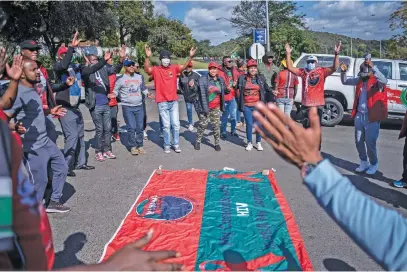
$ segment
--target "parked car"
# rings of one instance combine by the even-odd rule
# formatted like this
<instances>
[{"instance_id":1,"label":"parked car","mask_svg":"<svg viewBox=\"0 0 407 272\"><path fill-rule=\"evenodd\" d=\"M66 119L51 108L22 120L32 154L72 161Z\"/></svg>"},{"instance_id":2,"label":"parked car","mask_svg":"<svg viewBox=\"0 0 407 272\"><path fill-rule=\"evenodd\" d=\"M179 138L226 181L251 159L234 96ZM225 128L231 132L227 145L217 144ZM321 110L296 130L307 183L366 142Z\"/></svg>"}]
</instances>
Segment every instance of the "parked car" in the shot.
<instances>
[{"instance_id":1,"label":"parked car","mask_svg":"<svg viewBox=\"0 0 407 272\"><path fill-rule=\"evenodd\" d=\"M345 113L350 112L353 106L355 95L355 87L343 85L340 78L340 67L335 73L327 78L325 82L325 103L322 122L323 126L334 126L341 122ZM388 80L387 86L388 88L388 106L389 118L402 119L406 111L406 107L402 103L400 98L402 90L407 88L407 61L399 60L382 59L372 58L372 61ZM364 58L355 58L347 56L340 56L339 60L348 66L347 77L356 77L359 71L360 65L364 62ZM331 67L333 63L334 55L322 54L312 54L318 57L318 65L325 67ZM304 53L294 62L294 66L301 68L306 66L306 59L310 54ZM302 92L302 81L300 81L298 90L295 100L296 107L301 104Z\"/></svg>"}]
</instances>

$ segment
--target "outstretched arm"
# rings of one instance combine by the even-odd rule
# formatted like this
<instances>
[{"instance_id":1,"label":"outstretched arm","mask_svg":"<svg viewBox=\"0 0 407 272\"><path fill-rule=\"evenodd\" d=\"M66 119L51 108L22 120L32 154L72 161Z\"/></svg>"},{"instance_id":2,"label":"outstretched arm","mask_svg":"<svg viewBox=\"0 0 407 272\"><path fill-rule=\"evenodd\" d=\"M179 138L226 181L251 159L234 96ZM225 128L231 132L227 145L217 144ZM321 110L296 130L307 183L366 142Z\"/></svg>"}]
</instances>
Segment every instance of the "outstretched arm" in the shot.
<instances>
[{"instance_id":1,"label":"outstretched arm","mask_svg":"<svg viewBox=\"0 0 407 272\"><path fill-rule=\"evenodd\" d=\"M341 42L340 40L336 46L335 44L335 55L332 67L328 68L328 71L327 76L331 75L335 72L336 72L339 66L339 55L341 47Z\"/></svg>"},{"instance_id":2,"label":"outstretched arm","mask_svg":"<svg viewBox=\"0 0 407 272\"><path fill-rule=\"evenodd\" d=\"M196 52L197 48L195 47L196 48L191 48L190 52L189 57L186 61L181 67L180 65L180 72L181 72L187 68L189 64L192 60L192 59Z\"/></svg>"},{"instance_id":3,"label":"outstretched arm","mask_svg":"<svg viewBox=\"0 0 407 272\"><path fill-rule=\"evenodd\" d=\"M286 61L288 70L296 75L300 75L300 73L299 69L293 66L291 60L291 54L292 50L288 43L285 45L286 51Z\"/></svg>"},{"instance_id":4,"label":"outstretched arm","mask_svg":"<svg viewBox=\"0 0 407 272\"><path fill-rule=\"evenodd\" d=\"M151 48L147 45L145 45L145 50L146 58L144 64L144 71L149 75L151 75L153 71L153 67L152 69L150 62L150 58L152 54Z\"/></svg>"}]
</instances>

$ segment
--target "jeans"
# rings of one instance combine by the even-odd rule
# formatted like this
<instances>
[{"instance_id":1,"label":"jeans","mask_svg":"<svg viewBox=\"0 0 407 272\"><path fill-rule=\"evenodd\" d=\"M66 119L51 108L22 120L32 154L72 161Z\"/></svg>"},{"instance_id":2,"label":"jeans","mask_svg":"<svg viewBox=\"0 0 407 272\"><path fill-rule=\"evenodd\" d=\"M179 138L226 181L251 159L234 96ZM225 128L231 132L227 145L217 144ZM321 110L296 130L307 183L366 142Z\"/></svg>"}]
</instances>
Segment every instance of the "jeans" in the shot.
<instances>
[{"instance_id":1,"label":"jeans","mask_svg":"<svg viewBox=\"0 0 407 272\"><path fill-rule=\"evenodd\" d=\"M51 165L52 175L52 190L51 201L59 202L62 195L63 188L65 183L68 171L68 166L63 154L52 140L48 139L48 142L42 147L28 152L24 152L24 164L27 170L30 180L34 185L37 195L36 194L38 201L42 202L48 181L47 169L49 164Z\"/></svg>"},{"instance_id":2,"label":"jeans","mask_svg":"<svg viewBox=\"0 0 407 272\"><path fill-rule=\"evenodd\" d=\"M178 101L172 101L170 102L162 102L158 103L158 107L160 116L162 120L164 137L164 148L171 146L171 139L170 130L172 133L172 145L175 146L179 145L179 133L180 127L179 114Z\"/></svg>"},{"instance_id":3,"label":"jeans","mask_svg":"<svg viewBox=\"0 0 407 272\"><path fill-rule=\"evenodd\" d=\"M368 158L371 165L376 165L378 162L376 144L379 134L380 126L380 122L368 122L368 114L363 114L358 112L355 117L355 141L357 150L359 154L360 161L367 161Z\"/></svg>"},{"instance_id":4,"label":"jeans","mask_svg":"<svg viewBox=\"0 0 407 272\"><path fill-rule=\"evenodd\" d=\"M129 148L137 147L138 148L143 146L143 130L144 110L142 104L138 106L122 106L123 114L124 119L128 128L127 130L129 139Z\"/></svg>"},{"instance_id":5,"label":"jeans","mask_svg":"<svg viewBox=\"0 0 407 272\"><path fill-rule=\"evenodd\" d=\"M193 104L191 103L186 102L187 116L189 125L193 125L193 111L192 113L193 108Z\"/></svg>"},{"instance_id":6,"label":"jeans","mask_svg":"<svg viewBox=\"0 0 407 272\"><path fill-rule=\"evenodd\" d=\"M253 116L252 114L255 109L255 107L251 106L244 106L244 116L246 124L246 134L248 143L252 143L252 130L255 120L253 120ZM257 131L256 134L256 143L262 142L261 141L261 137L259 133Z\"/></svg>"},{"instance_id":7,"label":"jeans","mask_svg":"<svg viewBox=\"0 0 407 272\"><path fill-rule=\"evenodd\" d=\"M118 132L118 122L117 118L118 112L119 111L118 106L111 106L110 108L111 120L112 134L117 134Z\"/></svg>"},{"instance_id":8,"label":"jeans","mask_svg":"<svg viewBox=\"0 0 407 272\"><path fill-rule=\"evenodd\" d=\"M164 130L162 118L160 114L160 110L159 112L159 132L163 134L164 132Z\"/></svg>"},{"instance_id":9,"label":"jeans","mask_svg":"<svg viewBox=\"0 0 407 272\"><path fill-rule=\"evenodd\" d=\"M81 111L75 108L66 108L67 112L66 112L65 116L59 118L64 136L65 140L64 151L64 156L70 170L74 168L86 165L86 151L84 139L84 123Z\"/></svg>"},{"instance_id":10,"label":"jeans","mask_svg":"<svg viewBox=\"0 0 407 272\"><path fill-rule=\"evenodd\" d=\"M293 99L287 98L277 98L276 101L277 106L288 116L291 117L291 113L293 105Z\"/></svg>"},{"instance_id":11,"label":"jeans","mask_svg":"<svg viewBox=\"0 0 407 272\"><path fill-rule=\"evenodd\" d=\"M100 106L95 106L95 108L90 111L92 119L95 125L96 132L95 133L96 146L95 151L97 153L111 151L111 122L110 107L107 105L102 105Z\"/></svg>"},{"instance_id":12,"label":"jeans","mask_svg":"<svg viewBox=\"0 0 407 272\"><path fill-rule=\"evenodd\" d=\"M226 129L228 121L229 116L230 116L231 128L231 133L234 133L236 130L236 120L237 104L235 98L231 99L233 100L227 101L225 103L225 108L221 118L221 134L226 134Z\"/></svg>"}]
</instances>

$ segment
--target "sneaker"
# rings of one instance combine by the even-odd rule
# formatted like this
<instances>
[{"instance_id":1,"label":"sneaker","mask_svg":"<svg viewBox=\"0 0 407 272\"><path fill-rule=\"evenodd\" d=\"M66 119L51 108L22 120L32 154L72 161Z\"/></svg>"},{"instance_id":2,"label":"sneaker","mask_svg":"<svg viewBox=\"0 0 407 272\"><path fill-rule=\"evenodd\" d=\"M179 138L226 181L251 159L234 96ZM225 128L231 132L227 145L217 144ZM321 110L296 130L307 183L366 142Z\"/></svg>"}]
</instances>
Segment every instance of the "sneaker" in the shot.
<instances>
[{"instance_id":1,"label":"sneaker","mask_svg":"<svg viewBox=\"0 0 407 272\"><path fill-rule=\"evenodd\" d=\"M169 154L171 152L171 148L169 147L164 147L164 153Z\"/></svg>"},{"instance_id":2,"label":"sneaker","mask_svg":"<svg viewBox=\"0 0 407 272\"><path fill-rule=\"evenodd\" d=\"M194 127L191 123L188 128L188 130L192 132L193 130L194 132Z\"/></svg>"},{"instance_id":3,"label":"sneaker","mask_svg":"<svg viewBox=\"0 0 407 272\"><path fill-rule=\"evenodd\" d=\"M264 150L260 142L258 142L257 145L257 150L259 151L263 151Z\"/></svg>"},{"instance_id":4,"label":"sneaker","mask_svg":"<svg viewBox=\"0 0 407 272\"><path fill-rule=\"evenodd\" d=\"M146 132L146 131L143 132L144 136L143 134L144 140L148 140L148 136Z\"/></svg>"},{"instance_id":5,"label":"sneaker","mask_svg":"<svg viewBox=\"0 0 407 272\"><path fill-rule=\"evenodd\" d=\"M251 151L253 147L252 143L248 143L245 149L247 150L245 151Z\"/></svg>"},{"instance_id":6,"label":"sneaker","mask_svg":"<svg viewBox=\"0 0 407 272\"><path fill-rule=\"evenodd\" d=\"M393 185L398 188L403 188L407 187L407 183L401 180L397 181L395 181L394 180Z\"/></svg>"},{"instance_id":7,"label":"sneaker","mask_svg":"<svg viewBox=\"0 0 407 272\"><path fill-rule=\"evenodd\" d=\"M160 132L159 135L160 138L164 138L164 133L162 132Z\"/></svg>"},{"instance_id":8,"label":"sneaker","mask_svg":"<svg viewBox=\"0 0 407 272\"><path fill-rule=\"evenodd\" d=\"M131 151L131 154L135 156L138 155L139 155L139 151L138 148L134 147L132 147L130 153Z\"/></svg>"},{"instance_id":9,"label":"sneaker","mask_svg":"<svg viewBox=\"0 0 407 272\"><path fill-rule=\"evenodd\" d=\"M181 150L179 145L174 145L176 146L173 146L175 152L177 153L181 153Z\"/></svg>"},{"instance_id":10,"label":"sneaker","mask_svg":"<svg viewBox=\"0 0 407 272\"><path fill-rule=\"evenodd\" d=\"M108 152L104 152L103 155L105 158L112 159L116 159L116 156L110 151L106 151Z\"/></svg>"},{"instance_id":11,"label":"sneaker","mask_svg":"<svg viewBox=\"0 0 407 272\"><path fill-rule=\"evenodd\" d=\"M73 170L69 170L71 171L68 171L67 176L70 177L75 177L76 175Z\"/></svg>"},{"instance_id":12,"label":"sneaker","mask_svg":"<svg viewBox=\"0 0 407 272\"><path fill-rule=\"evenodd\" d=\"M112 135L113 142L114 141L120 141L120 137L119 133L116 133Z\"/></svg>"},{"instance_id":13,"label":"sneaker","mask_svg":"<svg viewBox=\"0 0 407 272\"><path fill-rule=\"evenodd\" d=\"M77 170L94 170L95 168L94 166L86 165L82 165L75 168Z\"/></svg>"},{"instance_id":14,"label":"sneaker","mask_svg":"<svg viewBox=\"0 0 407 272\"><path fill-rule=\"evenodd\" d=\"M370 166L368 162L366 161L361 161L359 166L354 170L359 173L360 173L364 172L369 169Z\"/></svg>"},{"instance_id":15,"label":"sneaker","mask_svg":"<svg viewBox=\"0 0 407 272\"><path fill-rule=\"evenodd\" d=\"M221 149L220 145L216 145L215 148L216 151L221 151Z\"/></svg>"},{"instance_id":16,"label":"sneaker","mask_svg":"<svg viewBox=\"0 0 407 272\"><path fill-rule=\"evenodd\" d=\"M139 154L146 154L146 152L144 148L143 147L139 147L138 150Z\"/></svg>"},{"instance_id":17,"label":"sneaker","mask_svg":"<svg viewBox=\"0 0 407 272\"><path fill-rule=\"evenodd\" d=\"M96 152L95 159L100 162L106 161L105 160L105 158L101 152L97 153Z\"/></svg>"},{"instance_id":18,"label":"sneaker","mask_svg":"<svg viewBox=\"0 0 407 272\"><path fill-rule=\"evenodd\" d=\"M195 151L196 150L200 150L200 143L198 142L196 142L194 146Z\"/></svg>"},{"instance_id":19,"label":"sneaker","mask_svg":"<svg viewBox=\"0 0 407 272\"><path fill-rule=\"evenodd\" d=\"M374 175L378 169L378 163L374 165L371 165L366 172L366 174L370 175Z\"/></svg>"},{"instance_id":20,"label":"sneaker","mask_svg":"<svg viewBox=\"0 0 407 272\"><path fill-rule=\"evenodd\" d=\"M49 213L62 213L69 212L70 210L70 208L66 206L59 202L57 202L50 200L50 201L46 209L46 212Z\"/></svg>"}]
</instances>

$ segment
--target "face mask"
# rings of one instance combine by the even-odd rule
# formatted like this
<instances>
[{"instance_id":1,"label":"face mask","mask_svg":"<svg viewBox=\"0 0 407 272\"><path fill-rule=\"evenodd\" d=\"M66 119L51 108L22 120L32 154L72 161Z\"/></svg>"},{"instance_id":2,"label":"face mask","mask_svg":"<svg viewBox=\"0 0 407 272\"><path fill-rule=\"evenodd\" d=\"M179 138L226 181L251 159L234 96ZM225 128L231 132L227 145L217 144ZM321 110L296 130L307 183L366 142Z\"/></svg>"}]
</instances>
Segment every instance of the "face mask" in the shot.
<instances>
[{"instance_id":1,"label":"face mask","mask_svg":"<svg viewBox=\"0 0 407 272\"><path fill-rule=\"evenodd\" d=\"M316 64L314 63L307 63L307 69L310 70L314 70L316 66Z\"/></svg>"},{"instance_id":2,"label":"face mask","mask_svg":"<svg viewBox=\"0 0 407 272\"><path fill-rule=\"evenodd\" d=\"M170 65L170 59L168 58L164 58L162 59L161 60L162 66L167 67Z\"/></svg>"}]
</instances>

